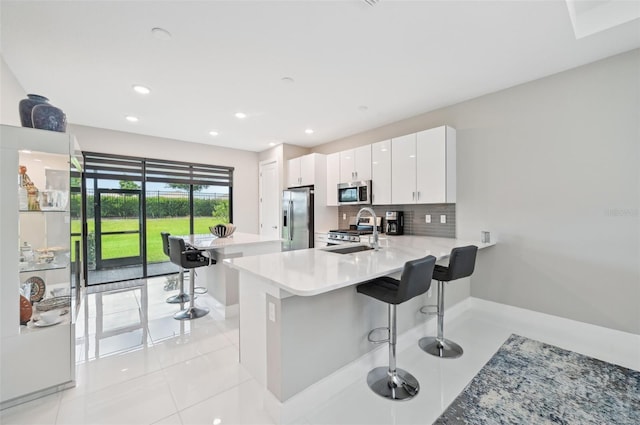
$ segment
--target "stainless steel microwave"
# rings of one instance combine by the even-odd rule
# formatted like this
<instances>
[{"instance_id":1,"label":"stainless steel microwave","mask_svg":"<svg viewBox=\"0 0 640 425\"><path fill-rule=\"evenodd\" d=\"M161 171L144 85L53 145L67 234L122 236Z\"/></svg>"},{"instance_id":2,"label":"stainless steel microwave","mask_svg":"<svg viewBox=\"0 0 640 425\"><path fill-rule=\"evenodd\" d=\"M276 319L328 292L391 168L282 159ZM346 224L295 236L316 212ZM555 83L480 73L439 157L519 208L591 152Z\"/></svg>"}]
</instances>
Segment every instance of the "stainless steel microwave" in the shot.
<instances>
[{"instance_id":1,"label":"stainless steel microwave","mask_svg":"<svg viewBox=\"0 0 640 425\"><path fill-rule=\"evenodd\" d=\"M340 183L337 187L337 196L339 205L348 205L371 204L371 182L369 179L364 181L355 181L347 183Z\"/></svg>"}]
</instances>

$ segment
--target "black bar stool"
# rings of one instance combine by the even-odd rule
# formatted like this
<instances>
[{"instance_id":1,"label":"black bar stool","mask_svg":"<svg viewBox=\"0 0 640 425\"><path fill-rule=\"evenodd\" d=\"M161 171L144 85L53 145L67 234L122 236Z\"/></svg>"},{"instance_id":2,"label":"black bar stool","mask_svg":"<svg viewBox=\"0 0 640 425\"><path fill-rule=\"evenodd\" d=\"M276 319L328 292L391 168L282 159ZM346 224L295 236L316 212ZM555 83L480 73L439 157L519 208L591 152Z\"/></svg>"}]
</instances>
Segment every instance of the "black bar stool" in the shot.
<instances>
[{"instance_id":1,"label":"black bar stool","mask_svg":"<svg viewBox=\"0 0 640 425\"><path fill-rule=\"evenodd\" d=\"M452 249L450 256L448 267L436 265L433 274L433 279L438 281L437 310L437 337L424 337L419 340L419 345L422 350L430 354L443 358L455 358L460 357L463 353L461 346L452 341L444 338L444 283L470 276L474 270L477 251L477 246L471 245L470 246L460 247ZM423 307L420 311L427 314Z\"/></svg>"},{"instance_id":2,"label":"black bar stool","mask_svg":"<svg viewBox=\"0 0 640 425\"><path fill-rule=\"evenodd\" d=\"M194 269L199 267L208 266L217 262L215 260L201 254L205 251L190 247L188 250L182 238L169 236L169 250L171 262L179 266L184 269L189 269L190 293L190 298L189 307L175 314L174 318L178 320L189 320L202 317L209 313L209 309L194 307L195 273Z\"/></svg>"},{"instance_id":3,"label":"black bar stool","mask_svg":"<svg viewBox=\"0 0 640 425\"><path fill-rule=\"evenodd\" d=\"M166 299L166 303L184 303L189 301L190 299L189 295L184 292L184 271L182 267L180 267L179 276L179 293ZM170 234L166 232L161 232L163 247L164 254L170 257L169 238Z\"/></svg>"},{"instance_id":4,"label":"black bar stool","mask_svg":"<svg viewBox=\"0 0 640 425\"><path fill-rule=\"evenodd\" d=\"M397 338L396 321L396 306L428 291L431 284L431 279L436 259L433 255L406 262L400 280L385 276L357 285L357 292L367 295L388 304L388 339L374 341L370 335L378 329L371 330L368 337L369 341L376 343L389 342L389 367L378 367L373 369L368 373L367 380L368 385L377 395L394 400L404 400L413 398L419 391L419 384L416 378L405 370L396 367L396 342Z\"/></svg>"}]
</instances>

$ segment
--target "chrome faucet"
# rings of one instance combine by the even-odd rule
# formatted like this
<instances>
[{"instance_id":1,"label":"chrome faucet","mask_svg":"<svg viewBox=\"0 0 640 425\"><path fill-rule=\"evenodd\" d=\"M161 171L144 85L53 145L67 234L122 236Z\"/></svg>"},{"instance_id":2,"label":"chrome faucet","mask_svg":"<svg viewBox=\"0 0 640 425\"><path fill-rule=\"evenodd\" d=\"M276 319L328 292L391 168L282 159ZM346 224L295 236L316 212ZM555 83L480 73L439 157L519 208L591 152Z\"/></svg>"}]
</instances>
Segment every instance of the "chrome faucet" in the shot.
<instances>
[{"instance_id":1,"label":"chrome faucet","mask_svg":"<svg viewBox=\"0 0 640 425\"><path fill-rule=\"evenodd\" d=\"M356 226L359 224L362 212L366 211L370 213L373 218L373 242L371 245L374 250L379 250L379 243L377 225L377 217L375 213L372 208L368 207L362 207L358 212L356 218Z\"/></svg>"}]
</instances>

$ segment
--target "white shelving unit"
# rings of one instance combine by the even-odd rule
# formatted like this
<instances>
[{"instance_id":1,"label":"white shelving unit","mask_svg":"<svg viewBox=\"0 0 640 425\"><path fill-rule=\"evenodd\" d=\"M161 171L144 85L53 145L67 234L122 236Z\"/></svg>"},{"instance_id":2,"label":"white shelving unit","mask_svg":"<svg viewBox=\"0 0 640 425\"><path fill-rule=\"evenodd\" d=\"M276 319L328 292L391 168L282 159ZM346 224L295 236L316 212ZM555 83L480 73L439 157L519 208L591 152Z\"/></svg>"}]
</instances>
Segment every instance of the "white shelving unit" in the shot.
<instances>
[{"instance_id":1,"label":"white shelving unit","mask_svg":"<svg viewBox=\"0 0 640 425\"><path fill-rule=\"evenodd\" d=\"M70 159L74 148L73 139L69 134L18 127L0 126L0 185L2 200L0 210L0 270L2 282L0 286L0 322L1 338L0 361L0 403L4 408L73 386L75 377L74 325L80 291L75 290L72 279L70 235L71 231L70 198ZM19 192L19 166L26 166L26 175L39 191L30 195L28 205L21 204ZM23 294L29 282L33 289Z\"/></svg>"}]
</instances>

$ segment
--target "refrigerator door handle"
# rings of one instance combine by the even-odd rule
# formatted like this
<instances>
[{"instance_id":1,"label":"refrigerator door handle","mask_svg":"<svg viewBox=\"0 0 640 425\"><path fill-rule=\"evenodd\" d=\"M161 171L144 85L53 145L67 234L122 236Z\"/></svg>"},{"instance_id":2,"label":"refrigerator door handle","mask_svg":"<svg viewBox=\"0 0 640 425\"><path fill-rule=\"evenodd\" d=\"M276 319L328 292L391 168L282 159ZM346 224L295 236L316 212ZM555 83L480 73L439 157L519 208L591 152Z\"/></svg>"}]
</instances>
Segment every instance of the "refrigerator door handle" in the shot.
<instances>
[{"instance_id":1,"label":"refrigerator door handle","mask_svg":"<svg viewBox=\"0 0 640 425\"><path fill-rule=\"evenodd\" d=\"M293 241L293 201L289 201L289 223L288 232L289 240Z\"/></svg>"}]
</instances>

